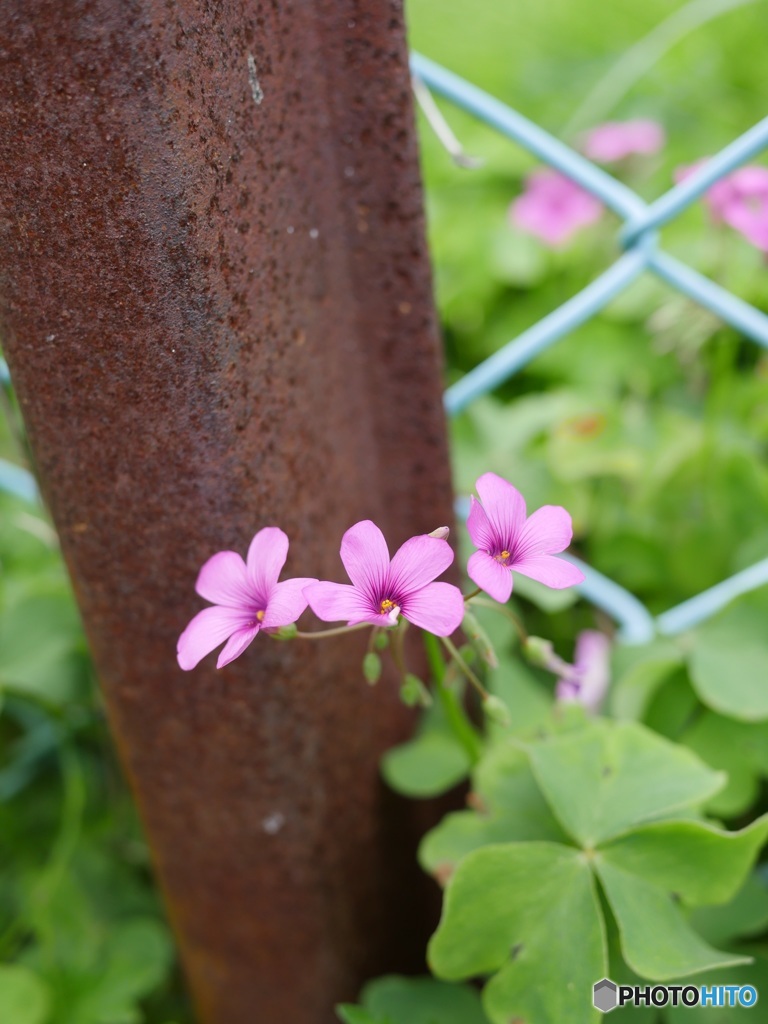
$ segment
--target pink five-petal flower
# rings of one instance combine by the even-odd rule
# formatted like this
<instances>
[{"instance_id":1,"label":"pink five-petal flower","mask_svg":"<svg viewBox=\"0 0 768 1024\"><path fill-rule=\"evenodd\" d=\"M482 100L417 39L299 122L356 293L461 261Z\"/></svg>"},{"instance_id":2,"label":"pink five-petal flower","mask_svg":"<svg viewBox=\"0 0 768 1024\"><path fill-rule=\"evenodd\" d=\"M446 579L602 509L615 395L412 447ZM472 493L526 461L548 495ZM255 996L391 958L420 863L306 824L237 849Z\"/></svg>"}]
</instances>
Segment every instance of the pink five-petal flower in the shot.
<instances>
[{"instance_id":1,"label":"pink five-petal flower","mask_svg":"<svg viewBox=\"0 0 768 1024\"><path fill-rule=\"evenodd\" d=\"M512 224L537 237L550 247L557 248L565 244L575 232L599 219L604 207L596 198L558 171L549 168L536 171L526 179L526 189L509 207L509 217Z\"/></svg>"},{"instance_id":2,"label":"pink five-petal flower","mask_svg":"<svg viewBox=\"0 0 768 1024\"><path fill-rule=\"evenodd\" d=\"M584 574L570 562L552 556L565 550L572 538L571 516L561 506L544 506L527 517L524 499L514 486L494 473L486 473L477 480L476 486L481 502L472 497L468 528L472 541L478 549L468 560L468 574L475 583L497 601L504 603L509 599L513 586L512 569L554 589L570 587L583 581Z\"/></svg>"},{"instance_id":3,"label":"pink five-petal flower","mask_svg":"<svg viewBox=\"0 0 768 1024\"><path fill-rule=\"evenodd\" d=\"M740 168L716 182L705 194L704 200L709 209L712 220L716 223L726 223L740 233L754 246L764 252L768 252L768 167L750 165ZM675 181L682 181L707 160L702 160L692 165L678 168L675 173Z\"/></svg>"},{"instance_id":4,"label":"pink five-petal flower","mask_svg":"<svg viewBox=\"0 0 768 1024\"><path fill-rule=\"evenodd\" d=\"M295 622L308 605L303 590L307 585L316 581L312 578L298 578L278 582L278 577L287 557L289 543L287 535L277 527L265 527L255 535L250 545L246 561L235 551L222 551L212 556L201 568L195 587L198 594L214 604L198 612L178 639L177 658L181 669L191 670L208 654L222 643L228 641L218 657L217 668L222 668L240 655L260 631L270 632Z\"/></svg>"},{"instance_id":5,"label":"pink five-petal flower","mask_svg":"<svg viewBox=\"0 0 768 1024\"><path fill-rule=\"evenodd\" d=\"M608 689L610 678L610 640L605 634L596 630L584 630L578 634L575 651L575 662L572 675L567 678L559 678L556 689L556 698L560 701L578 702L593 713L598 711Z\"/></svg>"},{"instance_id":6,"label":"pink five-petal flower","mask_svg":"<svg viewBox=\"0 0 768 1024\"><path fill-rule=\"evenodd\" d=\"M391 560L385 539L380 529L367 519L354 525L344 534L340 550L341 558L352 585L317 581L304 589L311 609L325 622L346 620L350 626L365 623L386 627L395 625L400 613L413 624L440 636L448 636L458 628L464 616L464 599L458 588L445 582L433 582L454 560L453 550L445 540L424 535L411 538L400 547Z\"/></svg>"},{"instance_id":7,"label":"pink five-petal flower","mask_svg":"<svg viewBox=\"0 0 768 1024\"><path fill-rule=\"evenodd\" d=\"M634 154L652 155L661 149L665 141L664 129L654 120L638 119L622 122L608 122L597 126L585 134L582 147L585 155L591 159L605 163L614 163Z\"/></svg>"}]
</instances>

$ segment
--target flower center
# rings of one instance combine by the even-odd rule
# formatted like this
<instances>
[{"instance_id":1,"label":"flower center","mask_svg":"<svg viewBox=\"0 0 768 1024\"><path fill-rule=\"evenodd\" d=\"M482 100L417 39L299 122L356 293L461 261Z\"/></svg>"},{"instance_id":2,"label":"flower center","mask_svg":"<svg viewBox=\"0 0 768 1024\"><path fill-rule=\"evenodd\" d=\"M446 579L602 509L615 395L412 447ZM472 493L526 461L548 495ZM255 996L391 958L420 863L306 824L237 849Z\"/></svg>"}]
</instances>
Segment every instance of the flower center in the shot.
<instances>
[{"instance_id":1,"label":"flower center","mask_svg":"<svg viewBox=\"0 0 768 1024\"><path fill-rule=\"evenodd\" d=\"M258 622L262 622L265 616L265 612L264 610L260 610L256 612L256 619Z\"/></svg>"},{"instance_id":2,"label":"flower center","mask_svg":"<svg viewBox=\"0 0 768 1024\"><path fill-rule=\"evenodd\" d=\"M511 556L510 551L505 549L500 553L493 556L495 560L506 566L509 562Z\"/></svg>"},{"instance_id":3,"label":"flower center","mask_svg":"<svg viewBox=\"0 0 768 1024\"><path fill-rule=\"evenodd\" d=\"M395 608L395 602L389 599L383 599L380 604L380 614L387 614L392 611L393 608Z\"/></svg>"}]
</instances>

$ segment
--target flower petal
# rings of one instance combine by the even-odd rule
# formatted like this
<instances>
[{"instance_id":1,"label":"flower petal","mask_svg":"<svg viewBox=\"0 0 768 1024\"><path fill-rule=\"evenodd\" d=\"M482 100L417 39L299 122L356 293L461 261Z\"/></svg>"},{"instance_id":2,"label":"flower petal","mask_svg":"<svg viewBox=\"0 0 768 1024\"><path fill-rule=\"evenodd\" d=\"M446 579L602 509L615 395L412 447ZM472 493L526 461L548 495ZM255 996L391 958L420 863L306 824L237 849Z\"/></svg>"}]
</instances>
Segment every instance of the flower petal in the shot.
<instances>
[{"instance_id":1,"label":"flower petal","mask_svg":"<svg viewBox=\"0 0 768 1024\"><path fill-rule=\"evenodd\" d=\"M388 576L390 560L386 541L379 527L369 520L365 520L356 524L346 531L342 540L340 552L342 561L352 583L374 601L379 599Z\"/></svg>"},{"instance_id":2,"label":"flower petal","mask_svg":"<svg viewBox=\"0 0 768 1024\"><path fill-rule=\"evenodd\" d=\"M212 603L232 608L244 608L251 607L253 603L253 595L244 561L238 553L231 551L221 551L209 558L199 572L195 587L198 594Z\"/></svg>"},{"instance_id":3,"label":"flower petal","mask_svg":"<svg viewBox=\"0 0 768 1024\"><path fill-rule=\"evenodd\" d=\"M481 550L490 551L494 549L496 545L492 526L482 505L475 497L470 496L470 512L467 521L467 526L470 537L474 545Z\"/></svg>"},{"instance_id":4,"label":"flower petal","mask_svg":"<svg viewBox=\"0 0 768 1024\"><path fill-rule=\"evenodd\" d=\"M448 636L460 626L465 612L464 600L460 590L451 584L440 582L433 582L419 590L409 594L401 609L403 616L415 625L427 630L438 636Z\"/></svg>"},{"instance_id":5,"label":"flower petal","mask_svg":"<svg viewBox=\"0 0 768 1024\"><path fill-rule=\"evenodd\" d=\"M525 521L526 509L524 498L514 486L494 473L489 472L481 476L476 482L476 488L493 531L494 539L500 550L506 549L512 551Z\"/></svg>"},{"instance_id":6,"label":"flower petal","mask_svg":"<svg viewBox=\"0 0 768 1024\"><path fill-rule=\"evenodd\" d=\"M570 514L561 506L546 505L536 510L526 521L520 533L515 552L515 560L525 560L530 556L559 553L566 549L572 540L572 522Z\"/></svg>"},{"instance_id":7,"label":"flower petal","mask_svg":"<svg viewBox=\"0 0 768 1024\"><path fill-rule=\"evenodd\" d=\"M409 538L396 552L391 563L387 585L393 599L404 601L409 594L419 590L431 582L451 565L455 554L447 541L422 535Z\"/></svg>"},{"instance_id":8,"label":"flower petal","mask_svg":"<svg viewBox=\"0 0 768 1024\"><path fill-rule=\"evenodd\" d=\"M180 667L185 670L192 670L207 655L233 634L251 624L252 618L246 611L218 606L213 606L203 610L194 617L180 636L177 646L177 657Z\"/></svg>"},{"instance_id":9,"label":"flower petal","mask_svg":"<svg viewBox=\"0 0 768 1024\"><path fill-rule=\"evenodd\" d=\"M256 533L249 547L247 558L247 569L256 591L259 600L265 603L270 592L276 583L287 558L289 540L285 532L276 527L265 527Z\"/></svg>"},{"instance_id":10,"label":"flower petal","mask_svg":"<svg viewBox=\"0 0 768 1024\"><path fill-rule=\"evenodd\" d=\"M526 558L512 564L510 568L526 576L554 589L563 589L583 582L585 578L583 573L571 563L563 559L548 555L526 556Z\"/></svg>"},{"instance_id":11,"label":"flower petal","mask_svg":"<svg viewBox=\"0 0 768 1024\"><path fill-rule=\"evenodd\" d=\"M511 595L513 585L512 574L508 568L502 565L488 554L482 551L478 551L471 556L468 562L467 572L470 577L479 587L500 603L506 603Z\"/></svg>"},{"instance_id":12,"label":"flower petal","mask_svg":"<svg viewBox=\"0 0 768 1024\"><path fill-rule=\"evenodd\" d=\"M241 655L250 644L258 633L260 629L260 624L256 624L239 630L231 636L219 655L217 662L217 669L221 669Z\"/></svg>"},{"instance_id":13,"label":"flower petal","mask_svg":"<svg viewBox=\"0 0 768 1024\"><path fill-rule=\"evenodd\" d=\"M376 616L379 611L370 604L363 592L350 585L322 581L311 584L305 588L304 594L312 610L321 620L330 622L346 620L368 621L368 617Z\"/></svg>"},{"instance_id":14,"label":"flower petal","mask_svg":"<svg viewBox=\"0 0 768 1024\"><path fill-rule=\"evenodd\" d=\"M261 623L262 628L267 629L277 628L294 623L306 609L308 601L303 589L318 581L313 578L294 578L276 584L270 593L264 617Z\"/></svg>"}]
</instances>

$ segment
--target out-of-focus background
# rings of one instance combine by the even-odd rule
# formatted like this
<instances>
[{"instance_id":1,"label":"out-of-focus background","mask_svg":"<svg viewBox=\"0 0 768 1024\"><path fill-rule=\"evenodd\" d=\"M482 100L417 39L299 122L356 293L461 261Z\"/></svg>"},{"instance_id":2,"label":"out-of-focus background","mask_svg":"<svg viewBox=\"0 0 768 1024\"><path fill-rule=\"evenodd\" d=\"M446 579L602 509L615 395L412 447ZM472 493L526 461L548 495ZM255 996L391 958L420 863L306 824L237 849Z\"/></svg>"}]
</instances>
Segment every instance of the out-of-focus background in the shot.
<instances>
[{"instance_id":1,"label":"out-of-focus background","mask_svg":"<svg viewBox=\"0 0 768 1024\"><path fill-rule=\"evenodd\" d=\"M456 491L469 494L477 474L491 468L513 480L533 506L556 501L574 513L576 552L659 612L768 554L768 357L707 313L653 280L644 279L587 325L568 336L497 392L474 403L452 426ZM52 529L38 502L1 492L0 511L0 1021L10 1024L187 1024L191 1021L136 816L115 760L76 610ZM693 3L575 0L506 4L493 0L409 0L411 45L502 98L548 130L577 146L588 130L609 120L652 119L662 127L667 141L656 153L623 161L613 171L649 200L670 187L676 171L716 152L765 114L765 8L760 2ZM586 285L616 257L618 220L607 211L555 248L512 223L508 210L537 164L528 154L448 105L441 105L467 152L485 161L478 171L456 168L420 116L430 239L446 346L447 380L452 381ZM662 232L668 250L760 308L768 308L766 253L737 230L714 220L706 203L699 202ZM571 593L555 594L522 585L517 604L532 629L554 637L568 658L578 629L595 622L594 611ZM731 782L715 811L732 824L760 809L768 754L726 765L710 730L689 743L719 767L731 767ZM661 732L682 740L695 694L683 674L649 708L650 722ZM0 457L22 465L27 453L11 387L5 384L0 422Z\"/></svg>"}]
</instances>

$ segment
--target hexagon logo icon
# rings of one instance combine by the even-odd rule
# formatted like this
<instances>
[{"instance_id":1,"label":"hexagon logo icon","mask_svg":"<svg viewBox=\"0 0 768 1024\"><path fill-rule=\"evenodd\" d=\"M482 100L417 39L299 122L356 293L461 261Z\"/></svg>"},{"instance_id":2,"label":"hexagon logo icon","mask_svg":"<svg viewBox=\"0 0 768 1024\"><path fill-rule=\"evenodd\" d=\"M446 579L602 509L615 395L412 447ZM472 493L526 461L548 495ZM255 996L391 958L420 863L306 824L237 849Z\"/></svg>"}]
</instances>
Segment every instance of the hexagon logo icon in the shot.
<instances>
[{"instance_id":1,"label":"hexagon logo icon","mask_svg":"<svg viewBox=\"0 0 768 1024\"><path fill-rule=\"evenodd\" d=\"M593 1003L594 1007L604 1013L610 1012L618 1005L617 989L617 985L607 978L605 978L594 984L593 989Z\"/></svg>"}]
</instances>

